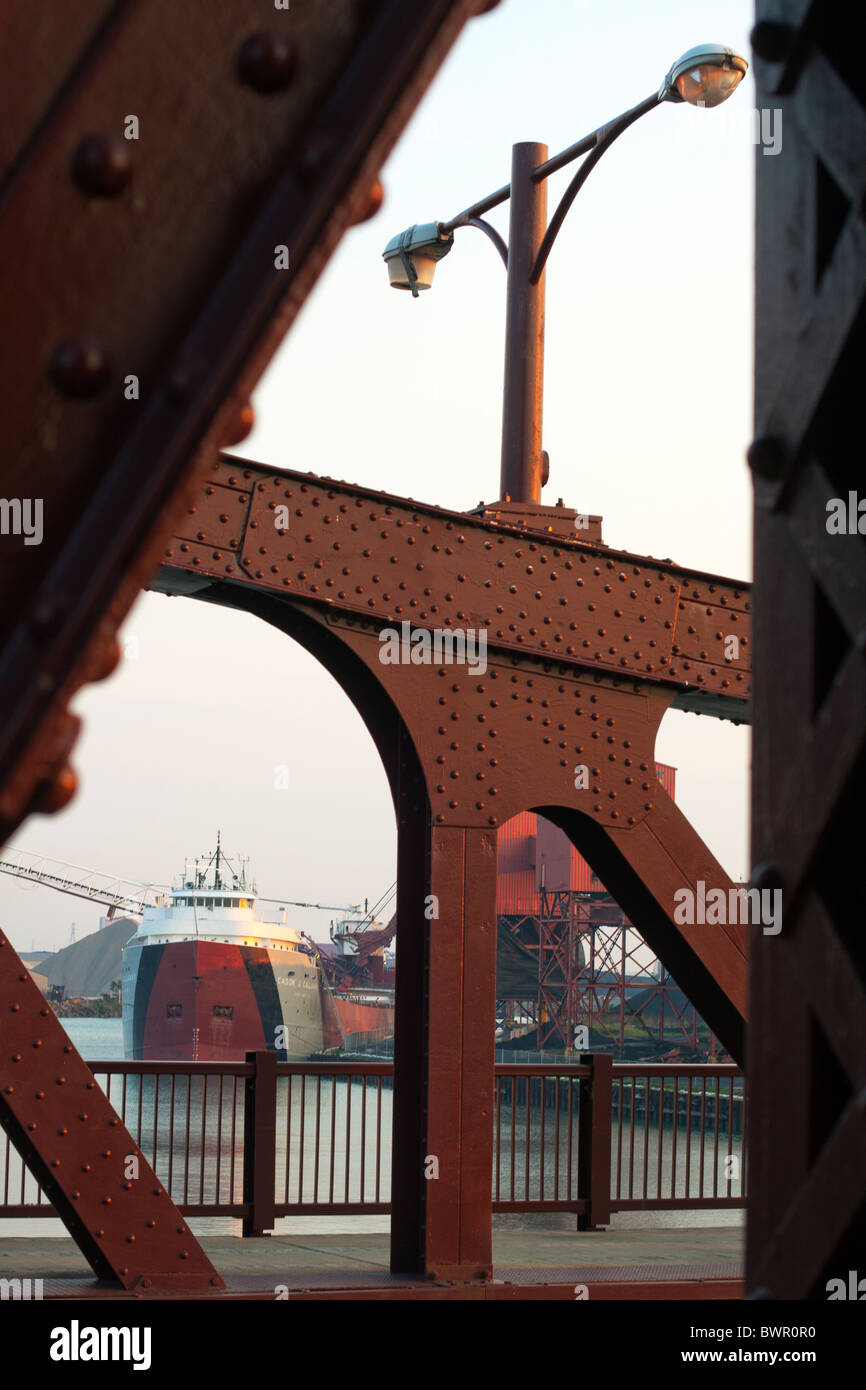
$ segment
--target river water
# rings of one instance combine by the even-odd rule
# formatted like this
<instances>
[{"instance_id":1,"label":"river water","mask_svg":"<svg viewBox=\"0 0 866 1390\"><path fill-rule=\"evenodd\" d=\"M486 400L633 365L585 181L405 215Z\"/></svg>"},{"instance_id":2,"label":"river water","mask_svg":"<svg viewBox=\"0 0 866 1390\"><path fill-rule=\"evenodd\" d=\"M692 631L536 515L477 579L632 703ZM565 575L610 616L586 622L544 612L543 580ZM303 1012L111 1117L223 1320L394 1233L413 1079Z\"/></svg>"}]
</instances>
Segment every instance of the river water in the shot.
<instances>
[{"instance_id":1,"label":"river water","mask_svg":"<svg viewBox=\"0 0 866 1390\"><path fill-rule=\"evenodd\" d=\"M325 1197L337 1202L388 1200L390 1184L390 1142L392 1091L372 1078L348 1082L294 1078L279 1083L277 1123L277 1201L308 1202ZM109 1096L145 1153L176 1200L223 1202L241 1197L243 1086L229 1081L178 1078L173 1085L162 1078L157 1091L153 1077L127 1078L98 1076L102 1085L110 1081ZM500 1197L508 1199L512 1185L516 1197L563 1196L569 1180L565 1135L558 1174L551 1166L550 1145L558 1117L533 1109L528 1116L518 1103L512 1120L509 1106L502 1106L499 1169ZM611 1167L624 1197L629 1195L629 1172L633 1169L636 1197L646 1171L650 1191L671 1195L673 1145L670 1123L660 1133L657 1121L647 1127L637 1115L633 1133L627 1114L621 1145L614 1133ZM610 1224L614 1228L742 1225L741 1209L683 1210L617 1213ZM737 1181L726 1187L722 1173L726 1148L739 1154L739 1134L729 1140L722 1125L721 1143L705 1145L702 1175L700 1138L693 1129L689 1135L689 1195L711 1191L716 1170L719 1193L740 1191ZM87 1061L123 1058L121 1019L65 1019L64 1027ZM276 1233L388 1232L387 1214L280 1217L274 1228ZM59 1236L66 1233L59 1219L0 1219L0 1236ZM556 1213L495 1215L497 1225L575 1229L574 1215ZM0 1192L8 1179L9 1201L20 1201L21 1164L13 1150L6 1160L0 1135ZM241 1222L231 1217L190 1217L191 1228L198 1234L240 1234ZM673 1195L685 1196L686 1138L683 1125L678 1136ZM541 1172L538 1138L542 1121L545 1127L547 1156ZM36 1187L29 1175L24 1175L24 1201L36 1201Z\"/></svg>"}]
</instances>

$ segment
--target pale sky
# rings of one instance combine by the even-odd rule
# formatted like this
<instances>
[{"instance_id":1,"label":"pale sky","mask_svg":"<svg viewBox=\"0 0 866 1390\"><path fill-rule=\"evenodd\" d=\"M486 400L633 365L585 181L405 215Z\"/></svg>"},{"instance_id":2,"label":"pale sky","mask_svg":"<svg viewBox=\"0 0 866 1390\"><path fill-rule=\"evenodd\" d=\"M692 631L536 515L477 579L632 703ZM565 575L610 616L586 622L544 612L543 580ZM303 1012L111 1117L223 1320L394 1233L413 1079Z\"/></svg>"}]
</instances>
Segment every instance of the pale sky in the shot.
<instances>
[{"instance_id":1,"label":"pale sky","mask_svg":"<svg viewBox=\"0 0 866 1390\"><path fill-rule=\"evenodd\" d=\"M235 451L269 465L308 470L463 510L498 495L505 287L504 267L486 237L462 230L431 291L418 300L389 290L381 252L391 236L413 223L446 218L509 180L511 143L544 140L553 154L655 90L673 60L696 43L717 40L749 56L750 0L503 0L498 9L468 25L382 174L387 196L378 217L349 232L259 387L256 431ZM752 416L753 84L749 76L728 104L714 111L667 105L639 121L601 161L569 214L548 264L545 442L552 476L543 499L601 515L607 543L735 578L751 578L751 489L745 461ZM164 883L180 872L184 857L210 847L220 827L225 848L251 856L262 894L339 905L377 898L395 878L396 827L384 772L358 715L329 675L289 639L256 619L182 598L145 594L125 625L128 656L113 679L84 692L74 704L86 725L74 758L82 789L59 816L32 818L13 840L16 847L132 879ZM748 874L748 730L703 717L671 712L663 721L655 756L678 767L678 802L730 875ZM0 922L18 948L59 947L97 926L100 908L0 876ZM296 912L289 922L324 937L328 915ZM549 182L550 212L571 175L565 170ZM277 766L289 768L289 789L273 786ZM490 218L507 235L507 204Z\"/></svg>"}]
</instances>

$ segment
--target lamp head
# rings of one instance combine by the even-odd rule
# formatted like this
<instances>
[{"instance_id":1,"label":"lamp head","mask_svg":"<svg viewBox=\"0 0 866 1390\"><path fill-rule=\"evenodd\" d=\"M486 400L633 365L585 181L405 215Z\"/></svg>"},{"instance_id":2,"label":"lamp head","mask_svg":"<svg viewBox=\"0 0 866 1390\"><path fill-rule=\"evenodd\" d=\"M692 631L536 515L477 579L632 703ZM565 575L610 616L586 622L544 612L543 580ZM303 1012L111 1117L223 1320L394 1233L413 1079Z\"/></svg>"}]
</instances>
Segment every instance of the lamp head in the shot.
<instances>
[{"instance_id":1,"label":"lamp head","mask_svg":"<svg viewBox=\"0 0 866 1390\"><path fill-rule=\"evenodd\" d=\"M696 106L715 107L725 101L736 89L748 69L748 61L730 48L717 44L703 44L688 50L671 68L664 80L660 93L661 99L676 102L686 102Z\"/></svg>"},{"instance_id":2,"label":"lamp head","mask_svg":"<svg viewBox=\"0 0 866 1390\"><path fill-rule=\"evenodd\" d=\"M390 285L396 289L411 290L413 297L418 297L419 292L432 286L436 263L449 252L453 244L453 232L443 232L438 221L413 226L391 240L382 254L388 268Z\"/></svg>"}]
</instances>

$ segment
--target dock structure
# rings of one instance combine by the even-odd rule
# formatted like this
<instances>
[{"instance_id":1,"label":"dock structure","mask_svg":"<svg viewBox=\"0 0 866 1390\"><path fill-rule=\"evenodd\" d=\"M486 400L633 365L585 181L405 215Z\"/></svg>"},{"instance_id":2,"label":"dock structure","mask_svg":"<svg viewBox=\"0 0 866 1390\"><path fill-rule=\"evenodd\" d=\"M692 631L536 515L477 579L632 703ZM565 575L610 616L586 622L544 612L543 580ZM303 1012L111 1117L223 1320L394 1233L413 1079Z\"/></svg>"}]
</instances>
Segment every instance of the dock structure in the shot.
<instances>
[{"instance_id":1,"label":"dock structure","mask_svg":"<svg viewBox=\"0 0 866 1390\"><path fill-rule=\"evenodd\" d=\"M761 100L785 104L785 157L758 160L757 429L749 459L755 483L756 586L608 546L597 521L582 539L575 508L507 497L471 513L231 456L249 426L248 396L345 230L379 208L381 165L464 23L495 7L475 0L356 0L283 8L233 0L198 8L167 3L74 6L56 31L50 12L13 0L6 31L17 35L0 99L3 132L0 288L11 377L0 484L5 497L38 489L45 506L45 538L0 569L0 836L5 841L30 813L58 811L74 795L75 692L115 669L118 626L143 586L253 613L316 655L355 704L383 760L398 817L397 988L388 1270L376 1258L347 1286L309 1288L313 1297L562 1298L573 1283L495 1258L493 1226L498 1081L494 1067L497 828L516 813L535 810L570 837L740 1067L749 1063L751 1163L746 1287L762 1297L821 1298L824 1278L863 1248L863 996L853 860L838 849L865 793L863 636L866 591L856 497L865 449L860 393L866 260L862 228L866 87L854 63L856 17L830 0L759 0L754 49ZM2 932L0 936L0 1122L108 1296L243 1297L203 1247L135 1132L77 1053ZM677 913L682 888L727 902L735 887L655 776L655 736L671 707L754 723L753 887L786 896L785 930ZM382 661L383 634L483 631L486 667ZM274 1215L273 1162L260 1135L245 1195L253 1235ZM271 1129L274 1058L245 1075L247 1138ZM613 1119L601 1061L580 1061L594 1072L582 1145L610 1143ZM600 1297L658 1297L659 1285L630 1262ZM734 1261L715 1260L696 1296L742 1292ZM669 1297L696 1297L687 1259L670 1265ZM824 524L836 494L855 501L848 535ZM41 255L46 218L67 230L67 254ZM199 104L177 100L193 72L206 95ZM617 1123L640 1110L634 1091ZM596 1167L596 1217L606 1210ZM274 1297L261 1278L246 1294Z\"/></svg>"}]
</instances>

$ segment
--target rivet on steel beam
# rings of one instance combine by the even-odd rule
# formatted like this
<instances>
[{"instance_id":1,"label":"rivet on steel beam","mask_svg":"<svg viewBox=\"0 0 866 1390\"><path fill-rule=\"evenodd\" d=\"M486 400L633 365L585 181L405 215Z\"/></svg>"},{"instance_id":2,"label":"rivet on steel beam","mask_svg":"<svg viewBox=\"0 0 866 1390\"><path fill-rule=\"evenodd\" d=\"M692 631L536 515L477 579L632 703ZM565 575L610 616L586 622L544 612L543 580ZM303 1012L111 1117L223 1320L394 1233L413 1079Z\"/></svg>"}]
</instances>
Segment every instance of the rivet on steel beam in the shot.
<instances>
[{"instance_id":1,"label":"rivet on steel beam","mask_svg":"<svg viewBox=\"0 0 866 1390\"><path fill-rule=\"evenodd\" d=\"M58 390L70 397L80 399L93 397L104 387L111 372L104 346L94 337L84 333L61 340L53 349L48 365L49 376Z\"/></svg>"},{"instance_id":2,"label":"rivet on steel beam","mask_svg":"<svg viewBox=\"0 0 866 1390\"><path fill-rule=\"evenodd\" d=\"M784 61L790 52L795 32L793 26L779 21L761 20L753 28L749 37L755 55L766 62L777 63Z\"/></svg>"},{"instance_id":3,"label":"rivet on steel beam","mask_svg":"<svg viewBox=\"0 0 866 1390\"><path fill-rule=\"evenodd\" d=\"M384 186L378 177L368 191L366 196L353 220L353 225L358 225L369 220L377 214L384 202Z\"/></svg>"},{"instance_id":4,"label":"rivet on steel beam","mask_svg":"<svg viewBox=\"0 0 866 1390\"><path fill-rule=\"evenodd\" d=\"M242 43L237 55L236 65L240 79L257 92L264 94L272 93L286 88L294 76L298 61L297 49L287 38L272 31L262 30L251 35Z\"/></svg>"},{"instance_id":5,"label":"rivet on steel beam","mask_svg":"<svg viewBox=\"0 0 866 1390\"><path fill-rule=\"evenodd\" d=\"M785 463L785 450L782 442L777 436L758 436L750 446L747 452L748 465L754 474L767 481L777 480L783 472Z\"/></svg>"},{"instance_id":6,"label":"rivet on steel beam","mask_svg":"<svg viewBox=\"0 0 866 1390\"><path fill-rule=\"evenodd\" d=\"M784 885L781 871L775 863L769 862L762 862L753 871L751 881L753 887L761 891L768 890L782 890Z\"/></svg>"},{"instance_id":7,"label":"rivet on steel beam","mask_svg":"<svg viewBox=\"0 0 866 1390\"><path fill-rule=\"evenodd\" d=\"M72 172L74 180L85 193L94 196L113 196L122 191L128 184L132 176L132 165L129 142L119 136L103 134L88 134L80 141L72 156Z\"/></svg>"}]
</instances>

